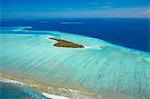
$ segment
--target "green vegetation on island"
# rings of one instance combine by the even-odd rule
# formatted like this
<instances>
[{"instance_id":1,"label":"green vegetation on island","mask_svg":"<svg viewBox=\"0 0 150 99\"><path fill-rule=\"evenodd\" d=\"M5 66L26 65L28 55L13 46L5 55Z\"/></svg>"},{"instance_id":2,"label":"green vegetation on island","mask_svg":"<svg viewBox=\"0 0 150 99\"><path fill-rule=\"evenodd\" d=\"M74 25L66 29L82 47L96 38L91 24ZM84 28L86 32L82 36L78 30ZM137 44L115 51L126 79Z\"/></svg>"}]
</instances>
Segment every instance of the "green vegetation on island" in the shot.
<instances>
[{"instance_id":1,"label":"green vegetation on island","mask_svg":"<svg viewBox=\"0 0 150 99\"><path fill-rule=\"evenodd\" d=\"M48 37L50 38L47 38L52 40L59 41L53 45L57 47L61 47L72 48L84 48L84 46L82 45L76 44L72 42L68 41L55 38Z\"/></svg>"}]
</instances>

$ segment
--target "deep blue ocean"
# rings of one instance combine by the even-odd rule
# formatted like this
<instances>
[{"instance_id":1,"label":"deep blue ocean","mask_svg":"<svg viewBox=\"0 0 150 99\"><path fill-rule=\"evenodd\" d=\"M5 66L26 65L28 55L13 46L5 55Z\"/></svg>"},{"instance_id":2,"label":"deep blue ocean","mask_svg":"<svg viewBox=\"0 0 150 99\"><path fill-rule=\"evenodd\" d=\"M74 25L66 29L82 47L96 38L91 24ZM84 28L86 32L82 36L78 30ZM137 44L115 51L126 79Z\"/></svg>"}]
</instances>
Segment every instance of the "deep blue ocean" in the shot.
<instances>
[{"instance_id":1,"label":"deep blue ocean","mask_svg":"<svg viewBox=\"0 0 150 99\"><path fill-rule=\"evenodd\" d=\"M149 23L150 19L142 18L101 18L99 19L45 19L23 20L16 19L10 20L6 19L2 20L1 25L2 26L32 26L32 29L41 30L46 30L59 31L71 33L84 35L94 37L99 38L112 43L134 49L145 51L150 51L149 44L149 34L150 36L149 27Z\"/></svg>"}]
</instances>

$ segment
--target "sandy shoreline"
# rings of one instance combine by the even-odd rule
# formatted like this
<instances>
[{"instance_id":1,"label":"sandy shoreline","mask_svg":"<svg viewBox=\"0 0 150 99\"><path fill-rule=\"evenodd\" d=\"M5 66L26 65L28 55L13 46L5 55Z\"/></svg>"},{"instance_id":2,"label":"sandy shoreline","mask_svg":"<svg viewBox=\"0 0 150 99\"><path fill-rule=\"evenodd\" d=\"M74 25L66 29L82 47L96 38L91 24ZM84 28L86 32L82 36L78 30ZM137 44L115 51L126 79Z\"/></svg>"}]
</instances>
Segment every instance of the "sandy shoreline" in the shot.
<instances>
[{"instance_id":1,"label":"sandy shoreline","mask_svg":"<svg viewBox=\"0 0 150 99\"><path fill-rule=\"evenodd\" d=\"M72 89L62 88L49 86L45 84L44 83L43 81L23 78L21 80L21 78L16 76L12 74L7 74L1 73L0 82L11 83L19 84L22 85L26 85L30 87L34 90L36 90L36 91L41 93L45 96L49 98L51 97L55 97L54 99L57 97L60 97L56 99L77 99L75 98L82 99L101 99L101 95L99 95L97 94L84 91L81 91Z\"/></svg>"},{"instance_id":2,"label":"sandy shoreline","mask_svg":"<svg viewBox=\"0 0 150 99\"><path fill-rule=\"evenodd\" d=\"M34 87L38 87L40 86L34 85L30 85L32 84L25 83L18 81L13 80L5 78L0 78L0 82L10 84L16 85L21 88L24 87L31 88L32 89ZM70 98L62 96L51 94L43 92L41 94L46 97L52 99L50 98L55 99L70 99ZM34 91L34 90L33 89L33 91ZM39 91L38 90L38 92L39 92Z\"/></svg>"}]
</instances>

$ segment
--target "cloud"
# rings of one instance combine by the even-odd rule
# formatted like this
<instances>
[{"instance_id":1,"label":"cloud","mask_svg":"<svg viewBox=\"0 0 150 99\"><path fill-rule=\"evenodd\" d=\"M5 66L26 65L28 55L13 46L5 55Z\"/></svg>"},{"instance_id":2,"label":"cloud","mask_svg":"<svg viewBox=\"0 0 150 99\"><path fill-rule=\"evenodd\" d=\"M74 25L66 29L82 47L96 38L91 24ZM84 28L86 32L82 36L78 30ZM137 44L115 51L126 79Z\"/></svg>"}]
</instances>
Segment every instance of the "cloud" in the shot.
<instances>
[{"instance_id":1,"label":"cloud","mask_svg":"<svg viewBox=\"0 0 150 99\"><path fill-rule=\"evenodd\" d=\"M149 8L114 8L110 9L106 9L90 10L80 11L66 12L56 13L63 17L78 17L76 18L81 17L86 18L90 17L93 18L91 17L95 18L106 17L115 18L113 17L120 18L138 18L149 17L149 14L150 10L147 9Z\"/></svg>"},{"instance_id":2,"label":"cloud","mask_svg":"<svg viewBox=\"0 0 150 99\"><path fill-rule=\"evenodd\" d=\"M149 9L144 12L145 13L150 14L150 9Z\"/></svg>"},{"instance_id":3,"label":"cloud","mask_svg":"<svg viewBox=\"0 0 150 99\"><path fill-rule=\"evenodd\" d=\"M101 8L112 8L112 6L108 5L106 6L101 6Z\"/></svg>"},{"instance_id":4,"label":"cloud","mask_svg":"<svg viewBox=\"0 0 150 99\"><path fill-rule=\"evenodd\" d=\"M51 10L56 11L61 11L63 9L57 8L51 8Z\"/></svg>"},{"instance_id":5,"label":"cloud","mask_svg":"<svg viewBox=\"0 0 150 99\"><path fill-rule=\"evenodd\" d=\"M134 8L110 8L111 6L103 6L103 8L95 9L89 9L85 8L85 10L81 10L81 9L79 10L75 9L67 8L64 10L55 11L43 12L35 12L37 13L29 12L31 13L27 12L21 13L22 12L18 13L2 13L2 17L15 17L22 18L20 17L25 18L31 18L29 17L34 18L34 17L37 18L100 18L102 17L109 18L107 17L112 18L143 18L147 17L146 18L150 17L150 9L148 7L142 8L143 7ZM108 8L109 8L111 9L105 9ZM55 8L54 10L56 10Z\"/></svg>"},{"instance_id":6,"label":"cloud","mask_svg":"<svg viewBox=\"0 0 150 99\"><path fill-rule=\"evenodd\" d=\"M91 7L104 8L104 9L109 8L113 8L115 6L112 5L112 1L102 1L96 2L97 1L93 2L89 2L89 3L91 6Z\"/></svg>"},{"instance_id":7,"label":"cloud","mask_svg":"<svg viewBox=\"0 0 150 99\"><path fill-rule=\"evenodd\" d=\"M99 5L101 3L97 2L89 2L90 5Z\"/></svg>"},{"instance_id":8,"label":"cloud","mask_svg":"<svg viewBox=\"0 0 150 99\"><path fill-rule=\"evenodd\" d=\"M150 19L150 9L146 10L141 13L149 17Z\"/></svg>"},{"instance_id":9,"label":"cloud","mask_svg":"<svg viewBox=\"0 0 150 99\"><path fill-rule=\"evenodd\" d=\"M113 3L115 1L113 0L109 0L104 3L107 5L109 5Z\"/></svg>"},{"instance_id":10,"label":"cloud","mask_svg":"<svg viewBox=\"0 0 150 99\"><path fill-rule=\"evenodd\" d=\"M70 7L66 8L64 9L66 10L73 10L73 8L68 8Z\"/></svg>"}]
</instances>

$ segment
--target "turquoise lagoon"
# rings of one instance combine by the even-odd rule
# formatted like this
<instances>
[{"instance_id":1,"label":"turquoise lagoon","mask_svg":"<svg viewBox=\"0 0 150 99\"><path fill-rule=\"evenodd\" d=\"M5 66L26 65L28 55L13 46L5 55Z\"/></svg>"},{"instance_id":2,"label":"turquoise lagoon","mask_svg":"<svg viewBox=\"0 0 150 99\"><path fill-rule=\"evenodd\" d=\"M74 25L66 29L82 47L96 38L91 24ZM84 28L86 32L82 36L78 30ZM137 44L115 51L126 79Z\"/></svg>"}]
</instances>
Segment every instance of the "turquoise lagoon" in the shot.
<instances>
[{"instance_id":1,"label":"turquoise lagoon","mask_svg":"<svg viewBox=\"0 0 150 99\"><path fill-rule=\"evenodd\" d=\"M20 26L18 27L8 27L2 28L0 36L1 48L0 47L1 55L1 59L0 63L1 67L0 72L5 74L11 74L19 76L20 78L26 77L30 79L35 79L43 82L50 87L65 88L63 89L70 90L68 89L79 91L78 96L81 93L92 93L96 94L93 98L89 96L90 99L96 98L101 99L150 99L150 53L127 48L109 43L99 39L95 38L78 35L56 31L31 30L31 27L25 26ZM52 37L67 40L75 43L84 45L86 48L67 48L55 47L52 45L56 42L48 39L48 37ZM73 92L74 91L70 91L68 96L69 98L75 96ZM55 94L61 94L60 92ZM88 99L85 95L85 99ZM82 94L82 99L84 99Z\"/></svg>"}]
</instances>

